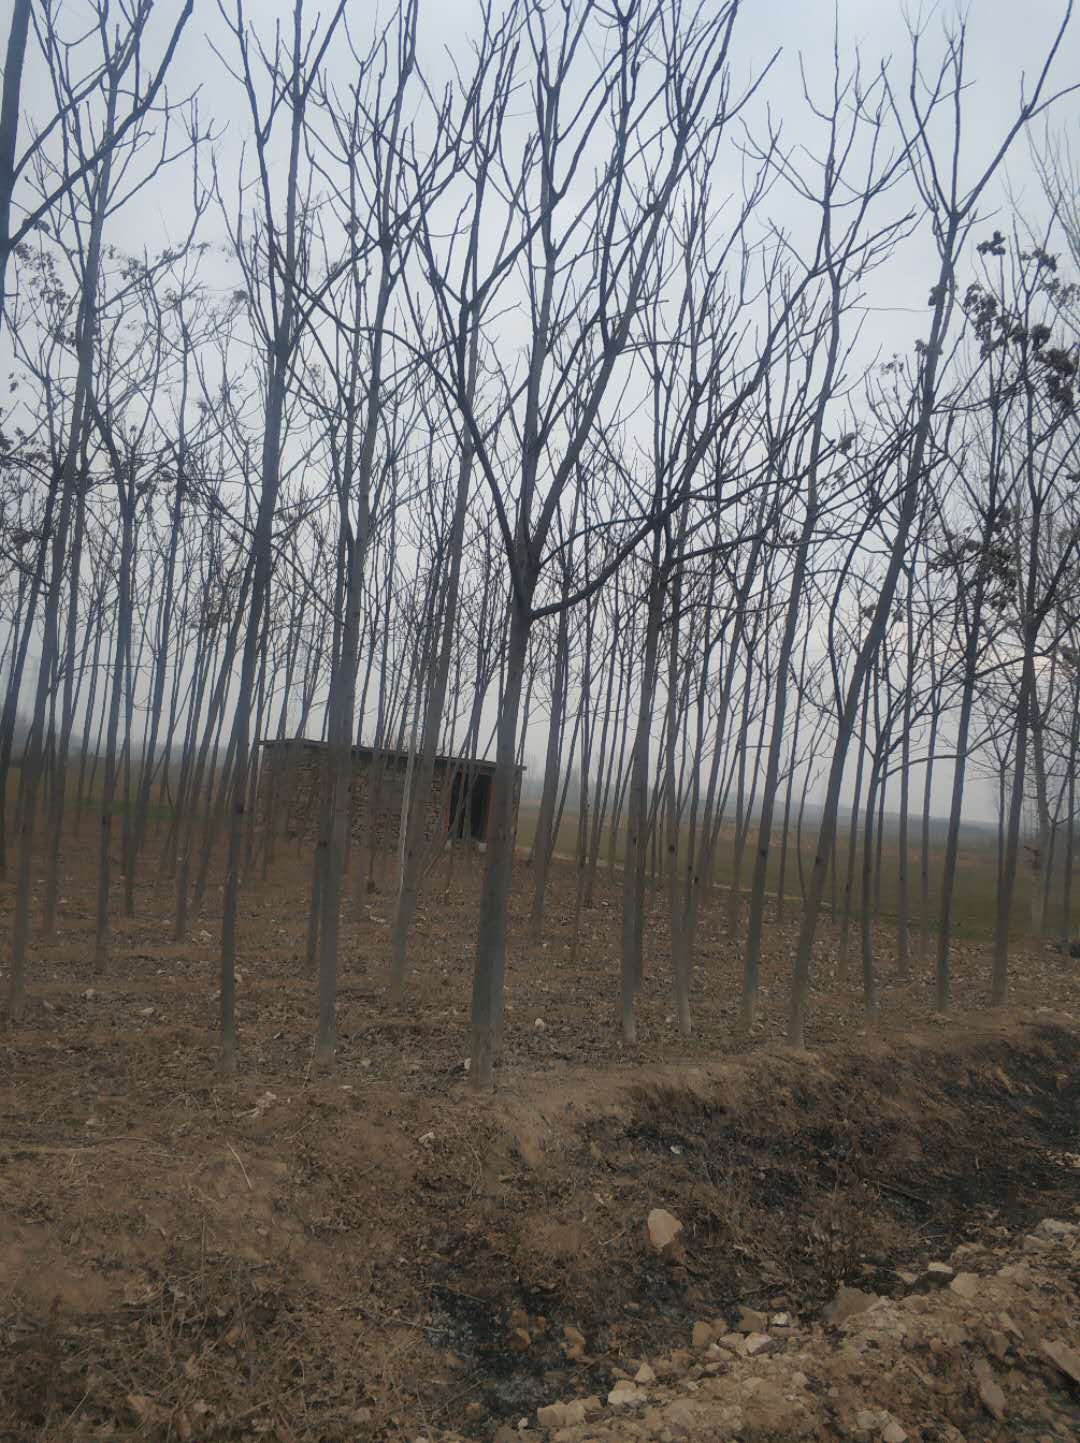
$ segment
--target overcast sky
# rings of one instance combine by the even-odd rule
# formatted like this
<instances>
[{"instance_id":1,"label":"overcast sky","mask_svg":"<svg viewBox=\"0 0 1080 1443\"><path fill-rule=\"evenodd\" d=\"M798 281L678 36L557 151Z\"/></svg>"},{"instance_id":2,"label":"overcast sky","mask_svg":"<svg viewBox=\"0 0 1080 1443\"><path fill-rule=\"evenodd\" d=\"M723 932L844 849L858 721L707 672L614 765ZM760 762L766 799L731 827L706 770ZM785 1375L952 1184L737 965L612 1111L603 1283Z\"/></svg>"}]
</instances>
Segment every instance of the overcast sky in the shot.
<instances>
[{"instance_id":1,"label":"overcast sky","mask_svg":"<svg viewBox=\"0 0 1080 1443\"><path fill-rule=\"evenodd\" d=\"M909 23L925 27L924 51L928 70L940 56L942 27L957 20L962 10L952 3L917 6L885 0L743 0L730 55L735 84L757 77L778 50L773 72L744 118L753 135L765 135L767 115L781 126L786 146L819 145L823 131L808 114L802 91L802 70L815 94L824 98L832 78L834 28L839 41L842 69L849 69L858 53L865 78L886 62L895 91L903 99L910 71ZM974 0L967 6L969 90L965 99L964 174L973 178L991 155L1012 118L1024 75L1035 76L1064 12L1063 0L1029 0L1023 6L1001 0ZM218 135L216 154L223 175L234 175L250 125L242 90L213 53L216 48L231 60L236 50L214 0L197 0L170 84L174 96L198 89L203 123L213 119ZM926 296L937 265L925 226L901 245L867 290L867 320L859 361L910 350L926 324ZM419 47L423 70L436 85L451 77L450 52L462 56L469 37L477 34L479 7L475 0L420 0ZM189 192L182 182L151 186L134 201L124 235L152 249L184 234ZM985 220L1011 221L1008 194L1039 224L1045 207L1025 142L1018 143L983 209ZM396 10L396 5L350 0L346 13L356 49L362 53ZM245 0L247 18L269 41L278 20L288 34L292 0ZM799 231L813 223L780 188L771 194L760 214L783 225L798 243ZM739 194L741 128L732 127L716 192ZM1055 69L1055 89L1080 76L1080 25L1076 23ZM330 50L327 68L330 79L344 91L356 71L344 38ZM209 214L200 233L222 244L221 290L233 285L235 273L224 257L227 239L221 216ZM1052 113L1054 129L1076 132L1080 123L1077 97L1069 97ZM890 202L896 214L918 204L911 187L900 187ZM330 0L305 0L306 24L327 15ZM178 9L178 0L158 0L162 33ZM67 0L74 11L81 0Z\"/></svg>"},{"instance_id":2,"label":"overcast sky","mask_svg":"<svg viewBox=\"0 0 1080 1443\"><path fill-rule=\"evenodd\" d=\"M845 70L858 52L866 78L886 61L895 92L905 93L911 64L909 25L924 26L927 69L941 56L941 27L955 22L961 11L953 4L919 7L883 0L744 0L731 49L731 71L736 88L756 77L779 49L774 71L745 118L752 133L765 135L766 103L788 146L815 145L815 129L802 94L802 68L813 91L823 97L832 83L834 26ZM973 0L965 9L968 22L967 74L971 85L965 100L964 174L974 179L1012 120L1024 75L1034 78L1064 11L1063 0L1029 0L1021 5L1000 0ZM213 51L232 59L236 48L214 0L196 0L194 15L182 40L169 87L175 98L197 89L203 123L213 119L218 135L216 151L220 172L234 175L250 126L244 94ZM868 290L862 361L877 353L908 352L926 325L926 295L935 270L931 242L924 229L904 243ZM112 237L120 246L155 251L186 230L190 189L178 175L146 189L133 202ZM462 55L469 36L476 34L479 8L475 0L420 0L419 40L421 65L436 87L452 74L447 52ZM1014 147L1005 175L984 208L984 220L1012 225L1009 197L1038 224L1045 206L1025 142ZM351 0L346 14L357 51L363 52L397 6ZM291 25L292 0L246 0L247 19L270 41L276 19ZM1055 68L1055 90L1080 76L1080 25L1076 23ZM200 234L221 244L221 288L234 284L234 269L225 256L227 236L222 217L211 210ZM328 54L328 76L344 91L356 69L343 37ZM800 214L779 192L765 207L798 240ZM1071 95L1054 111L1052 124L1058 131L1078 132L1080 105ZM740 188L735 130L717 191ZM995 804L990 786L972 786L970 815L992 817ZM154 23L163 36L179 10L179 0L158 0ZM330 9L329 0L307 0L304 17L309 25ZM26 94L30 111L42 76L29 70ZM894 212L904 212L915 200L910 190L893 197ZM67 0L63 12L76 17L81 0ZM539 754L542 733L537 729L531 750Z\"/></svg>"}]
</instances>

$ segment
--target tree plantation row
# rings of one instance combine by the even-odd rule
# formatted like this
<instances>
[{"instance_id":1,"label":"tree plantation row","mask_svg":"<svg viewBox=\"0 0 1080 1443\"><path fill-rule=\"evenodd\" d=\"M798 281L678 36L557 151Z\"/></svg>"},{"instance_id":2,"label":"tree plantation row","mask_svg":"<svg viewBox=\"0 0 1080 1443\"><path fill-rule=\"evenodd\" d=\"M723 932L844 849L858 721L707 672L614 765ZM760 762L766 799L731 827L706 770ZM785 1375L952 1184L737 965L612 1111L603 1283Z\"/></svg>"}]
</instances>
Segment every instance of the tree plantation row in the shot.
<instances>
[{"instance_id":1,"label":"tree plantation row","mask_svg":"<svg viewBox=\"0 0 1080 1443\"><path fill-rule=\"evenodd\" d=\"M316 1060L333 1065L340 921L349 871L377 866L353 838L353 745L371 746L374 772L408 758L400 827L376 863L395 900L387 957L393 1005L406 1006L417 908L437 850L428 810L438 758L493 762L473 971L471 1081L491 1087L502 1019L519 769L538 779L529 927L539 940L556 837L576 852L575 938L602 859L621 874L618 1027L633 1042L649 886L665 889L675 1014L690 1033L696 929L705 894L719 888L743 956L742 1028L753 1025L768 920L795 894L802 913L790 971L789 1042L804 1044L822 918L838 916L872 1016L882 967L904 974L933 947L935 1007L948 1010L961 835L975 793L997 803L993 1003L1007 1001L1010 942L1023 912L1040 942L1070 944L1080 716L1080 188L1066 138L1077 111L1066 58L1078 41L1069 3L1043 39L1040 64L994 105L992 133L969 119L980 73L965 25L910 32L903 56L860 56L842 32L824 65L791 72L746 43L740 0L523 0L475 5L447 50L430 43L424 4L314 6L160 0L14 0L0 115L0 268L8 389L0 419L3 695L0 735L0 860L15 892L6 1006L22 1017L32 928L55 933L64 858L98 818L95 966L107 966L114 908L134 914L140 876L170 878L181 939L221 881L221 1064L235 1068L239 891L272 868L274 837L257 804L262 740L321 739L308 948L320 998ZM882 879L897 818L896 929L881 956ZM941 814L947 828L931 916L931 827ZM1028 167L1022 204L1005 165Z\"/></svg>"}]
</instances>

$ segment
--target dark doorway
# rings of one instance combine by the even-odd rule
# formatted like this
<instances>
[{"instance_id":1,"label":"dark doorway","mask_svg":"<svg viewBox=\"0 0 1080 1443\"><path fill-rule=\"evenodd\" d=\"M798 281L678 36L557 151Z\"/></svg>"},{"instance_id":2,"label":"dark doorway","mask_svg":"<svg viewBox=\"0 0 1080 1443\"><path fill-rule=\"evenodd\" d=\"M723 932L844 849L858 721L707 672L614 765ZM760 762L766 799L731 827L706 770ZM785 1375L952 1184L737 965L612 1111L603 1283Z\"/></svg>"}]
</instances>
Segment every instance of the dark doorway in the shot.
<instances>
[{"instance_id":1,"label":"dark doorway","mask_svg":"<svg viewBox=\"0 0 1080 1443\"><path fill-rule=\"evenodd\" d=\"M455 773L452 780L450 806L447 823L448 835L458 839L486 840L487 815L492 778L490 774L471 774L459 771Z\"/></svg>"}]
</instances>

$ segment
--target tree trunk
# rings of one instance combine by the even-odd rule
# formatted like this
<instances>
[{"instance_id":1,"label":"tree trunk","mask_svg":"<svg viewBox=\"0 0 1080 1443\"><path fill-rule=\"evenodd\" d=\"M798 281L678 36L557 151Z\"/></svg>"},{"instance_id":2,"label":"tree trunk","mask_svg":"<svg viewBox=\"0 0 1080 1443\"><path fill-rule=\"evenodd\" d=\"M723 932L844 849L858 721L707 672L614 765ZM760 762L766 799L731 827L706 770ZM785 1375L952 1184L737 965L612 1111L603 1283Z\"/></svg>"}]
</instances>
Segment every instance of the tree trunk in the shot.
<instances>
[{"instance_id":1,"label":"tree trunk","mask_svg":"<svg viewBox=\"0 0 1080 1443\"><path fill-rule=\"evenodd\" d=\"M1037 695L1033 695L1030 702L1031 712L1031 747L1036 796L1037 838L1031 850L1031 892L1030 901L1032 934L1040 944L1045 943L1046 897L1046 879L1052 868L1050 855L1052 823L1049 804L1044 735L1044 723Z\"/></svg>"},{"instance_id":2,"label":"tree trunk","mask_svg":"<svg viewBox=\"0 0 1080 1443\"><path fill-rule=\"evenodd\" d=\"M898 867L897 978L904 982L910 975L910 902L909 879L909 831L911 732L913 679L915 664L914 614L912 579L909 574L905 605L907 674L905 678L902 718L900 788L900 809L898 839L899 860Z\"/></svg>"},{"instance_id":3,"label":"tree trunk","mask_svg":"<svg viewBox=\"0 0 1080 1443\"><path fill-rule=\"evenodd\" d=\"M864 826L860 907L860 938L865 1011L870 1018L876 1017L878 1010L877 986L874 966L872 926L873 908L872 899L874 866L875 804L880 784L880 756L876 754L872 763L864 815Z\"/></svg>"},{"instance_id":4,"label":"tree trunk","mask_svg":"<svg viewBox=\"0 0 1080 1443\"><path fill-rule=\"evenodd\" d=\"M969 745L970 725L974 703L979 638L982 624L983 582L977 576L964 654L964 667L948 825L942 878L934 993L935 1011L946 1014L951 1007L951 962L950 958L952 915L958 859L963 800Z\"/></svg>"},{"instance_id":5,"label":"tree trunk","mask_svg":"<svg viewBox=\"0 0 1080 1443\"><path fill-rule=\"evenodd\" d=\"M743 961L743 979L739 1026L748 1035L755 1021L757 995L760 983L760 964L768 865L771 846L774 811L787 712L788 677L803 598L810 548L817 521L817 492L815 475L818 456L816 450L811 459L809 486L805 514L790 585L783 633L777 662L775 696L751 887L747 933ZM815 431L814 444L820 446L820 427ZM782 895L783 879L783 858L779 886ZM789 784L786 804L789 811L791 793ZM785 811L785 847L786 843L787 815Z\"/></svg>"},{"instance_id":6,"label":"tree trunk","mask_svg":"<svg viewBox=\"0 0 1080 1443\"><path fill-rule=\"evenodd\" d=\"M1078 754L1080 754L1080 667L1074 674L1067 790L1067 807L1062 901L1061 940L1064 952L1068 955L1072 937L1072 897L1075 850Z\"/></svg>"},{"instance_id":7,"label":"tree trunk","mask_svg":"<svg viewBox=\"0 0 1080 1443\"><path fill-rule=\"evenodd\" d=\"M529 924L532 941L537 945L542 940L546 886L550 859L555 843L554 821L561 771L561 758L565 726L569 663L569 613L565 605L570 583L568 561L563 586L563 610L559 613L543 787L534 840L534 889Z\"/></svg>"},{"instance_id":8,"label":"tree trunk","mask_svg":"<svg viewBox=\"0 0 1080 1443\"><path fill-rule=\"evenodd\" d=\"M452 528L449 544L449 567L443 600L442 629L434 676L428 689L418 761L413 776L404 831L400 881L391 939L390 974L390 1006L401 1006L409 972L408 943L416 913L425 852L427 804L433 786L435 765L457 624L464 531L473 461L472 441L467 436L460 457ZM475 341L472 348L471 373L475 384Z\"/></svg>"},{"instance_id":9,"label":"tree trunk","mask_svg":"<svg viewBox=\"0 0 1080 1443\"><path fill-rule=\"evenodd\" d=\"M488 842L482 881L473 984L471 1018L472 1027L471 1078L474 1089L491 1090L494 1080L494 1062L502 1023L508 902L513 862L518 721L530 626L527 608L532 598L512 598L504 680L497 729L496 763L489 811Z\"/></svg>"},{"instance_id":10,"label":"tree trunk","mask_svg":"<svg viewBox=\"0 0 1080 1443\"><path fill-rule=\"evenodd\" d=\"M920 842L920 914L921 936L920 954L923 965L928 962L931 921L929 889L930 881L932 786L940 713L937 703L933 701L931 713L923 791Z\"/></svg>"},{"instance_id":11,"label":"tree trunk","mask_svg":"<svg viewBox=\"0 0 1080 1443\"><path fill-rule=\"evenodd\" d=\"M131 579L133 560L135 481L118 474L116 480L121 510L121 540L117 613L117 637L111 686L106 740L104 781L100 813L99 857L94 965L97 970L103 968L108 956L110 928L109 909L110 894L112 825L115 802L117 763L116 753L120 713L127 677L128 643L131 627Z\"/></svg>"},{"instance_id":12,"label":"tree trunk","mask_svg":"<svg viewBox=\"0 0 1080 1443\"><path fill-rule=\"evenodd\" d=\"M1016 718L1016 746L1007 831L997 905L993 956L991 1001L993 1006L1005 1006L1008 995L1008 960L1011 920L1018 863L1021 817L1023 808L1027 745L1030 722L1030 715L1035 688L1035 670L1032 652L1033 638L1028 634L1025 638L1021 683Z\"/></svg>"},{"instance_id":13,"label":"tree trunk","mask_svg":"<svg viewBox=\"0 0 1080 1443\"><path fill-rule=\"evenodd\" d=\"M637 726L630 760L624 865L621 964L621 1025L623 1040L629 1044L636 1042L635 997L641 981L647 853L648 777L650 741L657 671L657 660L663 600L663 583L659 563L660 538L658 533L654 540L648 600L642 674L640 683Z\"/></svg>"},{"instance_id":14,"label":"tree trunk","mask_svg":"<svg viewBox=\"0 0 1080 1443\"><path fill-rule=\"evenodd\" d=\"M868 720L868 687L863 698L857 758L855 783L849 827L847 860L842 898L842 913L838 960L838 971L840 983L846 984L848 975L850 936L851 908L858 843L859 820L866 749L866 736Z\"/></svg>"},{"instance_id":15,"label":"tree trunk","mask_svg":"<svg viewBox=\"0 0 1080 1443\"><path fill-rule=\"evenodd\" d=\"M14 0L4 66L2 99L0 103L0 323L4 318L6 273L8 260L12 249L10 223L12 198L16 177L15 166L22 79L31 12L31 0Z\"/></svg>"},{"instance_id":16,"label":"tree trunk","mask_svg":"<svg viewBox=\"0 0 1080 1443\"><path fill-rule=\"evenodd\" d=\"M837 814L845 764L863 684L873 660L879 652L891 612L896 587L921 497L924 463L936 397L936 381L953 289L953 258L960 224L955 214L950 215L940 243L942 258L934 294L933 315L924 359L916 425L900 497L900 509L888 563L866 636L856 655L847 693L840 715L818 841L813 862L810 887L798 941L794 968L788 1031L789 1044L800 1047L804 1046L806 1014L808 1010L812 952L827 874L830 853L837 826Z\"/></svg>"}]
</instances>

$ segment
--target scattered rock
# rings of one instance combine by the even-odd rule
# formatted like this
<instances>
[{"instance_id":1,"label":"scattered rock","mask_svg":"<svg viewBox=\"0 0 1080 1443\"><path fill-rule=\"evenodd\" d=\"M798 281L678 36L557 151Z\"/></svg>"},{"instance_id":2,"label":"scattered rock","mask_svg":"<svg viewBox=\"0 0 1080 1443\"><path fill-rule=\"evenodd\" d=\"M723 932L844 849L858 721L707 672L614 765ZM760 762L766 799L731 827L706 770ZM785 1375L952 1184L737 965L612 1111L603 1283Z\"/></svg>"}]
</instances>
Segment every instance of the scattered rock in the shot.
<instances>
[{"instance_id":1,"label":"scattered rock","mask_svg":"<svg viewBox=\"0 0 1080 1443\"><path fill-rule=\"evenodd\" d=\"M608 1405L613 1408L620 1409L638 1406L644 1402L646 1394L631 1381L620 1380L609 1393L607 1399Z\"/></svg>"},{"instance_id":2,"label":"scattered rock","mask_svg":"<svg viewBox=\"0 0 1080 1443\"><path fill-rule=\"evenodd\" d=\"M563 1330L564 1340L564 1347L568 1358L572 1361L579 1361L585 1357L586 1351L586 1341L584 1335L574 1325L565 1325Z\"/></svg>"},{"instance_id":3,"label":"scattered rock","mask_svg":"<svg viewBox=\"0 0 1080 1443\"><path fill-rule=\"evenodd\" d=\"M943 1286L951 1282L955 1275L954 1270L950 1265L942 1262L935 1261L930 1263L919 1277L916 1285L924 1291Z\"/></svg>"},{"instance_id":4,"label":"scattered rock","mask_svg":"<svg viewBox=\"0 0 1080 1443\"><path fill-rule=\"evenodd\" d=\"M663 1256L674 1256L681 1252L681 1235L684 1229L681 1221L668 1211L661 1208L655 1208L649 1212L647 1220L647 1231L649 1243L654 1250Z\"/></svg>"},{"instance_id":5,"label":"scattered rock","mask_svg":"<svg viewBox=\"0 0 1080 1443\"><path fill-rule=\"evenodd\" d=\"M736 1325L736 1331L744 1334L761 1333L767 1330L768 1322L766 1315L749 1307L741 1306L739 1319Z\"/></svg>"},{"instance_id":6,"label":"scattered rock","mask_svg":"<svg viewBox=\"0 0 1080 1443\"><path fill-rule=\"evenodd\" d=\"M640 1385L649 1385L656 1382L656 1375L652 1367L647 1363L643 1363L634 1376L634 1382Z\"/></svg>"},{"instance_id":7,"label":"scattered rock","mask_svg":"<svg viewBox=\"0 0 1080 1443\"><path fill-rule=\"evenodd\" d=\"M677 1400L666 1409L663 1415L663 1425L676 1437L685 1437L693 1433L699 1421L698 1410L689 1400Z\"/></svg>"},{"instance_id":8,"label":"scattered rock","mask_svg":"<svg viewBox=\"0 0 1080 1443\"><path fill-rule=\"evenodd\" d=\"M974 1370L980 1400L989 1412L999 1421L1005 1417L1005 1394L997 1382L990 1366L983 1358L975 1361Z\"/></svg>"},{"instance_id":9,"label":"scattered rock","mask_svg":"<svg viewBox=\"0 0 1080 1443\"><path fill-rule=\"evenodd\" d=\"M1005 1333L999 1330L993 1330L989 1336L989 1346L995 1357L1000 1361L1004 1361L1010 1348L1009 1340Z\"/></svg>"},{"instance_id":10,"label":"scattered rock","mask_svg":"<svg viewBox=\"0 0 1080 1443\"><path fill-rule=\"evenodd\" d=\"M715 1334L713 1326L708 1322L700 1320L693 1325L692 1336L692 1345L695 1350L701 1351L706 1349L714 1340Z\"/></svg>"},{"instance_id":11,"label":"scattered rock","mask_svg":"<svg viewBox=\"0 0 1080 1443\"><path fill-rule=\"evenodd\" d=\"M786 1395L774 1380L761 1378L754 1380L758 1385L746 1403L745 1418L749 1438L783 1439L787 1443L795 1443L818 1432L803 1403Z\"/></svg>"},{"instance_id":12,"label":"scattered rock","mask_svg":"<svg viewBox=\"0 0 1080 1443\"><path fill-rule=\"evenodd\" d=\"M770 1326L774 1328L779 1328L786 1329L791 1327L791 1317L789 1313L781 1312L773 1315L770 1320Z\"/></svg>"},{"instance_id":13,"label":"scattered rock","mask_svg":"<svg viewBox=\"0 0 1080 1443\"><path fill-rule=\"evenodd\" d=\"M767 1333L755 1332L745 1336L745 1349L748 1356L753 1357L759 1356L775 1348L775 1341Z\"/></svg>"},{"instance_id":14,"label":"scattered rock","mask_svg":"<svg viewBox=\"0 0 1080 1443\"><path fill-rule=\"evenodd\" d=\"M1059 1341L1042 1339L1039 1344L1042 1352L1067 1376L1074 1382L1080 1384L1080 1352Z\"/></svg>"},{"instance_id":15,"label":"scattered rock","mask_svg":"<svg viewBox=\"0 0 1080 1443\"><path fill-rule=\"evenodd\" d=\"M901 1425L891 1418L881 1433L882 1443L906 1443L908 1435Z\"/></svg>"},{"instance_id":16,"label":"scattered rock","mask_svg":"<svg viewBox=\"0 0 1080 1443\"><path fill-rule=\"evenodd\" d=\"M823 1310L822 1315L826 1322L833 1324L840 1324L850 1318L866 1312L879 1304L882 1300L878 1295L845 1286L841 1286L833 1300Z\"/></svg>"},{"instance_id":17,"label":"scattered rock","mask_svg":"<svg viewBox=\"0 0 1080 1443\"><path fill-rule=\"evenodd\" d=\"M965 1300L972 1300L978 1291L980 1280L977 1274L962 1272L955 1276L949 1285L951 1291L958 1296Z\"/></svg>"},{"instance_id":18,"label":"scattered rock","mask_svg":"<svg viewBox=\"0 0 1080 1443\"><path fill-rule=\"evenodd\" d=\"M1051 1218L1041 1220L1034 1230L1034 1235L1051 1240L1062 1240L1071 1238L1077 1234L1079 1228L1074 1224Z\"/></svg>"}]
</instances>

